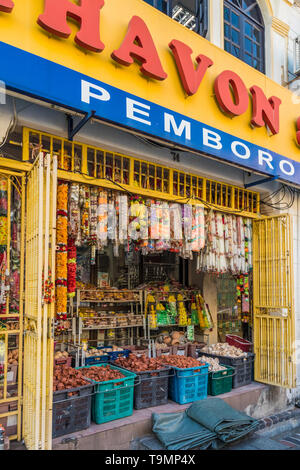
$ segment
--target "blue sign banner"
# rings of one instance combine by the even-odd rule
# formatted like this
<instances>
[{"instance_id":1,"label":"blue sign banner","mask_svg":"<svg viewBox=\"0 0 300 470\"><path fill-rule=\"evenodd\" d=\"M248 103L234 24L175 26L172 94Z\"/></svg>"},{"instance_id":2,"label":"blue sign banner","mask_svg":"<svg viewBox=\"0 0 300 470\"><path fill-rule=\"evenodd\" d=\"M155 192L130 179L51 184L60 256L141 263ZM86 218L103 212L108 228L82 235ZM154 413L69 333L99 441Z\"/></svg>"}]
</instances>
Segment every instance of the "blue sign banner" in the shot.
<instances>
[{"instance_id":1,"label":"blue sign banner","mask_svg":"<svg viewBox=\"0 0 300 470\"><path fill-rule=\"evenodd\" d=\"M221 160L236 164L250 170L255 170L291 183L300 184L300 163L264 148L209 126L151 102L91 78L78 72L4 43L0 41L0 55L2 60L0 78L5 83L7 88L51 103L63 106L76 111L88 113L95 112L95 117L128 128L177 144L185 148L216 157Z\"/></svg>"}]
</instances>

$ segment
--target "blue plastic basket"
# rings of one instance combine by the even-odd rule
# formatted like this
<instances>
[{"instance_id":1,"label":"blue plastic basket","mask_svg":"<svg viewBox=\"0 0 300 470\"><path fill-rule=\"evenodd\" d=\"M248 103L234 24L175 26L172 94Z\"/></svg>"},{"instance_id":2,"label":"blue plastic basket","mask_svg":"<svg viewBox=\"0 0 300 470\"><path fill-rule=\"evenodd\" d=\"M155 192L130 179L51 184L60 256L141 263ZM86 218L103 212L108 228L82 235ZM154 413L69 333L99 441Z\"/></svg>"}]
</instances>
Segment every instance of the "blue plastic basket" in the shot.
<instances>
[{"instance_id":1,"label":"blue plastic basket","mask_svg":"<svg viewBox=\"0 0 300 470\"><path fill-rule=\"evenodd\" d=\"M205 365L197 367L183 369L175 367L173 367L174 372L174 376L169 378L169 397L174 401L180 404L189 403L207 398L208 382L208 371L209 365L205 363Z\"/></svg>"},{"instance_id":2,"label":"blue plastic basket","mask_svg":"<svg viewBox=\"0 0 300 470\"><path fill-rule=\"evenodd\" d=\"M103 363L108 363L108 362L110 358L109 353L106 354L108 355L85 357L85 365L88 366L95 365ZM104 347L98 347L95 349L99 350L104 349Z\"/></svg>"},{"instance_id":3,"label":"blue plastic basket","mask_svg":"<svg viewBox=\"0 0 300 470\"><path fill-rule=\"evenodd\" d=\"M128 358L131 351L127 349L125 349L121 351L116 351L108 352L109 358L110 361L114 361L118 359L120 357Z\"/></svg>"},{"instance_id":4,"label":"blue plastic basket","mask_svg":"<svg viewBox=\"0 0 300 470\"><path fill-rule=\"evenodd\" d=\"M110 365L110 368L120 371L124 376L124 378L106 381L104 382L96 382L87 378L85 379L94 384L94 395L92 401L92 419L96 424L100 424L132 415L133 411L134 385L136 374L112 365ZM104 367L106 364L101 364L96 367ZM78 369L88 368L91 366L87 366Z\"/></svg>"}]
</instances>

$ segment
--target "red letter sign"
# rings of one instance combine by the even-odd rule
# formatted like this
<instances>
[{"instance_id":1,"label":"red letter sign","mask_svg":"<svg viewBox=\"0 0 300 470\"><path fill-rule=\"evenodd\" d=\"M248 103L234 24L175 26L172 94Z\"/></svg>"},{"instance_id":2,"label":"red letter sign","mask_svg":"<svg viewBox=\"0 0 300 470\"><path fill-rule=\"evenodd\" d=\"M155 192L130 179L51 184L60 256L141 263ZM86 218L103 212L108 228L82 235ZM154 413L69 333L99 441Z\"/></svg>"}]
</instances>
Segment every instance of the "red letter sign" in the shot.
<instances>
[{"instance_id":1,"label":"red letter sign","mask_svg":"<svg viewBox=\"0 0 300 470\"><path fill-rule=\"evenodd\" d=\"M71 17L80 23L80 31L76 34L75 41L79 46L95 52L101 52L105 46L101 41L99 28L100 22L100 11L104 4L104 0L80 0L78 6L67 0L45 0L45 9L43 14L39 16L37 23L51 33L64 38L70 37L72 31L71 30L67 23L67 17Z\"/></svg>"},{"instance_id":2,"label":"red letter sign","mask_svg":"<svg viewBox=\"0 0 300 470\"><path fill-rule=\"evenodd\" d=\"M261 88L257 86L250 87L250 91L253 96L253 114L251 122L253 126L262 127L266 124L273 134L279 134L279 107L281 103L280 99L274 96L273 96L268 100Z\"/></svg>"},{"instance_id":3,"label":"red letter sign","mask_svg":"<svg viewBox=\"0 0 300 470\"><path fill-rule=\"evenodd\" d=\"M144 21L140 18L136 16L133 16L129 24L128 30L124 40L119 49L114 51L111 56L114 60L123 65L128 66L132 64L134 59L135 59L142 64L140 71L150 78L158 80L163 80L167 78L167 74L163 70L158 54L151 35Z\"/></svg>"},{"instance_id":4,"label":"red letter sign","mask_svg":"<svg viewBox=\"0 0 300 470\"><path fill-rule=\"evenodd\" d=\"M14 7L14 2L11 0L0 0L0 11L7 12L5 13L10 13Z\"/></svg>"},{"instance_id":5,"label":"red letter sign","mask_svg":"<svg viewBox=\"0 0 300 470\"><path fill-rule=\"evenodd\" d=\"M224 71L217 77L214 86L216 97L219 105L222 111L227 114L231 116L238 116L242 114L247 110L249 102L249 98L247 89L245 85L239 76L235 73L231 71Z\"/></svg>"},{"instance_id":6,"label":"red letter sign","mask_svg":"<svg viewBox=\"0 0 300 470\"><path fill-rule=\"evenodd\" d=\"M300 117L299 117L296 122L296 127L297 131L296 132L296 137L297 143L300 147Z\"/></svg>"},{"instance_id":7,"label":"red letter sign","mask_svg":"<svg viewBox=\"0 0 300 470\"><path fill-rule=\"evenodd\" d=\"M177 67L184 89L188 95L192 95L196 93L208 68L213 65L213 61L207 57L203 55L198 55L196 59L198 65L196 71L191 58L192 50L189 46L178 40L173 40L169 45L170 49L171 49L174 56Z\"/></svg>"}]
</instances>

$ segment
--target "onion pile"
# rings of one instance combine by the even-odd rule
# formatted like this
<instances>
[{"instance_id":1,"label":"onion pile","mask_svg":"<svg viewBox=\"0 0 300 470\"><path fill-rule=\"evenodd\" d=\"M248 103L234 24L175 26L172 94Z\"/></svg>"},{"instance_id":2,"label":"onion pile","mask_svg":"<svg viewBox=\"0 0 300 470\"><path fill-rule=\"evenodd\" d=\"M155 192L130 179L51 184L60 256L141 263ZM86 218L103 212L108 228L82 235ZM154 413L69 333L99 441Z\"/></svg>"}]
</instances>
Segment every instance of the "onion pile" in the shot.
<instances>
[{"instance_id":1,"label":"onion pile","mask_svg":"<svg viewBox=\"0 0 300 470\"><path fill-rule=\"evenodd\" d=\"M88 381L84 380L83 374L81 370L77 370L73 368L66 365L59 366L55 366L53 373L53 391L59 391L67 389L71 389L86 385L88 385Z\"/></svg>"},{"instance_id":2,"label":"onion pile","mask_svg":"<svg viewBox=\"0 0 300 470\"><path fill-rule=\"evenodd\" d=\"M128 358L119 358L113 363L117 366L119 366L135 372L141 372L162 369L163 367L162 363L160 358L149 358L144 355L138 357L134 354L130 354Z\"/></svg>"},{"instance_id":3,"label":"onion pile","mask_svg":"<svg viewBox=\"0 0 300 470\"><path fill-rule=\"evenodd\" d=\"M83 375L87 378L88 378L97 382L103 382L111 380L120 379L121 379L125 377L120 371L113 369L108 365L107 366L103 366L97 367L97 366L84 369Z\"/></svg>"},{"instance_id":4,"label":"onion pile","mask_svg":"<svg viewBox=\"0 0 300 470\"><path fill-rule=\"evenodd\" d=\"M205 365L205 363L202 363L198 361L198 360L191 357L182 356L176 355L171 355L167 356L162 356L159 358L162 364L164 364L180 368L188 368L197 367Z\"/></svg>"}]
</instances>

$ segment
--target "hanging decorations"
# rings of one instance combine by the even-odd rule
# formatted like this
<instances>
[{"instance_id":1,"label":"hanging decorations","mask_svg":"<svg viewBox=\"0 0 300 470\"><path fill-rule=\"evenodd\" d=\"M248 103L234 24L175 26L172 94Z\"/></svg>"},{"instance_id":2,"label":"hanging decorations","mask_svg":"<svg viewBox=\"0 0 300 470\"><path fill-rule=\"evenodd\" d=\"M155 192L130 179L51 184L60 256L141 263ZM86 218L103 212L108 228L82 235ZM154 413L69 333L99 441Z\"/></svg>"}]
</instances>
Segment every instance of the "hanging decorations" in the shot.
<instances>
[{"instance_id":1,"label":"hanging decorations","mask_svg":"<svg viewBox=\"0 0 300 470\"><path fill-rule=\"evenodd\" d=\"M69 224L68 228L69 236L76 240L76 244L78 247L81 243L80 217L80 212L79 199L80 189L79 184L71 183L69 190Z\"/></svg>"},{"instance_id":2,"label":"hanging decorations","mask_svg":"<svg viewBox=\"0 0 300 470\"><path fill-rule=\"evenodd\" d=\"M68 255L67 249L68 237L68 184L60 182L59 181L57 191L57 221L56 242L57 246L56 259L56 314L57 320L62 321L67 319L67 297Z\"/></svg>"},{"instance_id":3,"label":"hanging decorations","mask_svg":"<svg viewBox=\"0 0 300 470\"><path fill-rule=\"evenodd\" d=\"M75 296L76 284L76 261L77 251L74 240L70 238L69 237L67 251L68 249L67 270L67 287L68 297L71 298Z\"/></svg>"},{"instance_id":4,"label":"hanging decorations","mask_svg":"<svg viewBox=\"0 0 300 470\"><path fill-rule=\"evenodd\" d=\"M108 202L107 195L107 191L101 190L98 194L97 218L97 241L98 249L100 250L107 246L107 221L108 213L107 215L108 208L107 206Z\"/></svg>"},{"instance_id":5,"label":"hanging decorations","mask_svg":"<svg viewBox=\"0 0 300 470\"><path fill-rule=\"evenodd\" d=\"M89 241L90 231L90 188L87 186L81 186L80 189L80 194L81 216L81 234L82 242L84 243Z\"/></svg>"}]
</instances>

